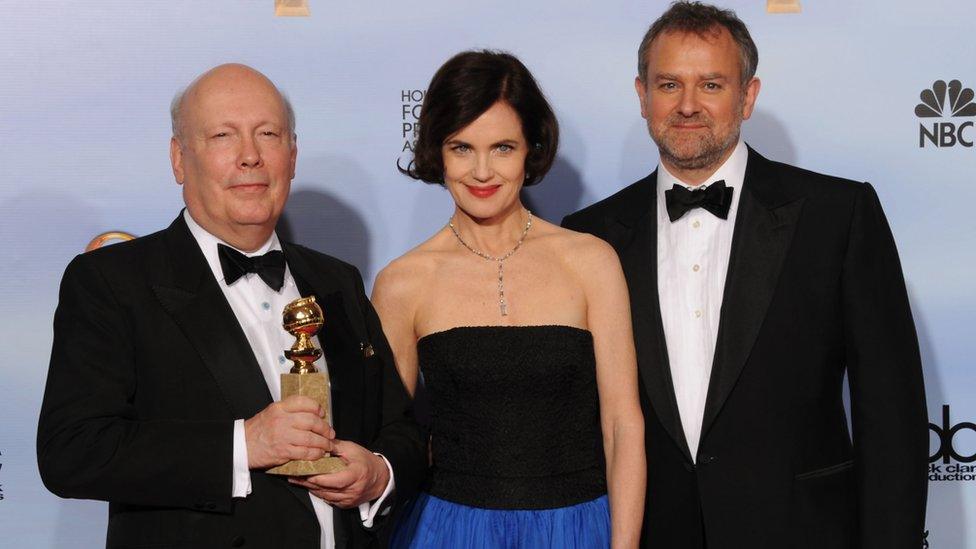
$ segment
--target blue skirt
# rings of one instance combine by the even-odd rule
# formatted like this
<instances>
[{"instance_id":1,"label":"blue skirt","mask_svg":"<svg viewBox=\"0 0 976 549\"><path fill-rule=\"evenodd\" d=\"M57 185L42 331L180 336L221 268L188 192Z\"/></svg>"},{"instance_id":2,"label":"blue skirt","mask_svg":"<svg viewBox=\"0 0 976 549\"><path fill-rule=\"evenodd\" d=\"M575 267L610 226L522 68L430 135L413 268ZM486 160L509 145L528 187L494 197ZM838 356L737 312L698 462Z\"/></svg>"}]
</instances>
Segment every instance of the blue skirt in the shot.
<instances>
[{"instance_id":1,"label":"blue skirt","mask_svg":"<svg viewBox=\"0 0 976 549\"><path fill-rule=\"evenodd\" d=\"M419 549L583 549L606 548L610 547L610 523L608 499L605 495L590 501L566 507L538 510L501 510L472 507L443 500L422 492L398 525L391 544L394 549L414 548Z\"/></svg>"}]
</instances>

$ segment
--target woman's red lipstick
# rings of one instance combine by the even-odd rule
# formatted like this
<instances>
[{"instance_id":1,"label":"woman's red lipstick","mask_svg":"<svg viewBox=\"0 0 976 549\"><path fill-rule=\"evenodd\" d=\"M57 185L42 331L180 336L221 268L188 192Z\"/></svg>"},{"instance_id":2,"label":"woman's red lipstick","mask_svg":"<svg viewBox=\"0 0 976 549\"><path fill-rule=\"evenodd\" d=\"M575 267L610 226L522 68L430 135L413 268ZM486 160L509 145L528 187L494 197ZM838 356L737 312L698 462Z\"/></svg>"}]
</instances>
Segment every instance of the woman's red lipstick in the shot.
<instances>
[{"instance_id":1,"label":"woman's red lipstick","mask_svg":"<svg viewBox=\"0 0 976 549\"><path fill-rule=\"evenodd\" d=\"M483 187L476 187L465 185L465 186L470 193L475 196L482 199L487 198L495 194L500 187L500 185L487 186Z\"/></svg>"}]
</instances>

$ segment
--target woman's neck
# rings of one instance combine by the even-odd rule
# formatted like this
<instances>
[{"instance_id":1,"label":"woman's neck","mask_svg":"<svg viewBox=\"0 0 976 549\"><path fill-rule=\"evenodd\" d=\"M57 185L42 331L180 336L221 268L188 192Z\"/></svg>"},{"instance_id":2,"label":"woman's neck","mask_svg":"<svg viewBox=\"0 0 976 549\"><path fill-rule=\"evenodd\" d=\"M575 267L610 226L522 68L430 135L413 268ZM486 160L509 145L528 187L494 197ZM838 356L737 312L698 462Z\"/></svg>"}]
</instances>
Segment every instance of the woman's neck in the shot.
<instances>
[{"instance_id":1,"label":"woman's neck","mask_svg":"<svg viewBox=\"0 0 976 549\"><path fill-rule=\"evenodd\" d=\"M457 206L452 219L455 228L465 243L476 250L495 257L501 256L512 250L522 238L528 222L529 214L519 200L509 208L495 216L487 218L475 218Z\"/></svg>"}]
</instances>

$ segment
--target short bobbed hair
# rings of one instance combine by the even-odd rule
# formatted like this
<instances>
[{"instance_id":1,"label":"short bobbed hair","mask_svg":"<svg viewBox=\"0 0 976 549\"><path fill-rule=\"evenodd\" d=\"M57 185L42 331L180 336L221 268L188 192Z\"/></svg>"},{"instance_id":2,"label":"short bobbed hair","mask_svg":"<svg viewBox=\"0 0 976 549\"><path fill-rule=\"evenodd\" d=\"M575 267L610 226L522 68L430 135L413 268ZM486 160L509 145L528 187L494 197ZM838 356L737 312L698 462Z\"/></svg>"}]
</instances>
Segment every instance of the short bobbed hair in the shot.
<instances>
[{"instance_id":1,"label":"short bobbed hair","mask_svg":"<svg viewBox=\"0 0 976 549\"><path fill-rule=\"evenodd\" d=\"M513 55L503 52L485 50L462 52L449 59L434 75L427 89L418 121L418 132L413 159L406 168L398 166L401 172L412 178L434 184L444 184L444 166L441 147L450 137L470 124L496 103L502 101L510 105L519 116L528 147L528 152L525 163L526 186L539 182L549 170L554 160L558 146L558 122L548 102L529 70Z\"/></svg>"}]
</instances>

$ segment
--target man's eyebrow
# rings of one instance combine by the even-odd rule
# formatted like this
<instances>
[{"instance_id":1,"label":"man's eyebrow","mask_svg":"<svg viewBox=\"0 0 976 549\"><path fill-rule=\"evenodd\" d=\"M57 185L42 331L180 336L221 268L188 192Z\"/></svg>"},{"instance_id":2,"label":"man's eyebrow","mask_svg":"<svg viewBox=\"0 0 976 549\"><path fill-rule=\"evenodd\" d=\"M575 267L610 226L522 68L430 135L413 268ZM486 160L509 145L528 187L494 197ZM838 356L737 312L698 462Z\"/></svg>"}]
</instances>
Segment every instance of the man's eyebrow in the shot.
<instances>
[{"instance_id":1,"label":"man's eyebrow","mask_svg":"<svg viewBox=\"0 0 976 549\"><path fill-rule=\"evenodd\" d=\"M718 80L723 79L727 80L728 76L722 73L716 72L709 73L705 73L698 76L698 80ZM672 73L657 73L654 77L655 80L680 80L679 75Z\"/></svg>"}]
</instances>

